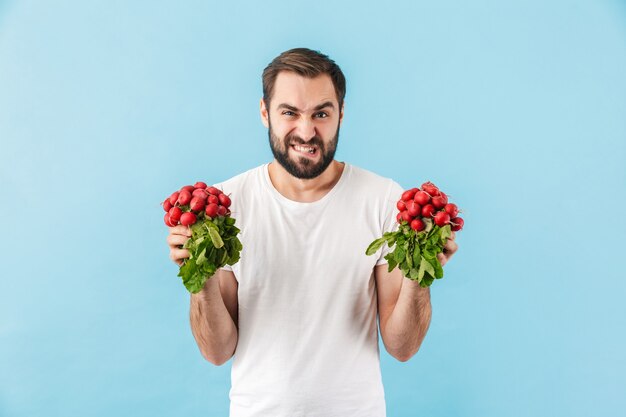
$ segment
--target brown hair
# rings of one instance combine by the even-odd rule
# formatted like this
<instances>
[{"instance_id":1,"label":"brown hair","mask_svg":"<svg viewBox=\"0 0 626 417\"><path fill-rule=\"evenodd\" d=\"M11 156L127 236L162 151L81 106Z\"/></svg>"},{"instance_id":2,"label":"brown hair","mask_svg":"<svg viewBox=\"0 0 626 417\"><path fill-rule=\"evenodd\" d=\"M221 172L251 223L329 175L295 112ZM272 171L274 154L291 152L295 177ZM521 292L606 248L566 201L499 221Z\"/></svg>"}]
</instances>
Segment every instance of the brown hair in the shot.
<instances>
[{"instance_id":1,"label":"brown hair","mask_svg":"<svg viewBox=\"0 0 626 417\"><path fill-rule=\"evenodd\" d=\"M341 111L346 92L346 81L343 73L337 64L326 55L316 51L306 48L295 48L282 53L271 62L264 70L262 75L263 91L263 99L268 108L273 92L275 81L277 76L280 71L290 71L310 79L322 74L328 74L332 80L337 97L340 111Z\"/></svg>"}]
</instances>

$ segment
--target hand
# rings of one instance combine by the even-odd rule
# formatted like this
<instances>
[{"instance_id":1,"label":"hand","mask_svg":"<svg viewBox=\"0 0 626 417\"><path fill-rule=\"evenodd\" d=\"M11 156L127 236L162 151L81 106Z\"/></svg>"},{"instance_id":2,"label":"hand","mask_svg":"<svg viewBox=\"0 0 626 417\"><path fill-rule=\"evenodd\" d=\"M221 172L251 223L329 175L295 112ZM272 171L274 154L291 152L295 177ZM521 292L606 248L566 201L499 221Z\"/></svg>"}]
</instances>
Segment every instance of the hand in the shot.
<instances>
[{"instance_id":1,"label":"hand","mask_svg":"<svg viewBox=\"0 0 626 417\"><path fill-rule=\"evenodd\" d=\"M179 266L183 265L183 260L190 257L190 254L188 250L182 248L186 241L191 237L192 233L190 227L179 225L174 227L169 227L170 231L169 235L167 237L167 242L170 248L170 259Z\"/></svg>"},{"instance_id":2,"label":"hand","mask_svg":"<svg viewBox=\"0 0 626 417\"><path fill-rule=\"evenodd\" d=\"M454 242L455 236L455 232L452 230L450 238L448 238L444 247L443 252L438 254L437 257L440 262L441 266L443 267L454 254L458 250L458 245Z\"/></svg>"}]
</instances>

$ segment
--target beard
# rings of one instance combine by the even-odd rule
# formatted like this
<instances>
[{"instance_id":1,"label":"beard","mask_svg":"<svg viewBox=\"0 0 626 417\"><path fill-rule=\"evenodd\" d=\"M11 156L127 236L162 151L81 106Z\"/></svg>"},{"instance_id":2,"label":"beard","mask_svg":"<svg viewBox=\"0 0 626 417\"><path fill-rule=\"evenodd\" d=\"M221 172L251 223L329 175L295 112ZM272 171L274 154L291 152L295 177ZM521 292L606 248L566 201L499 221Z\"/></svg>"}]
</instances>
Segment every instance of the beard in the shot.
<instances>
[{"instance_id":1,"label":"beard","mask_svg":"<svg viewBox=\"0 0 626 417\"><path fill-rule=\"evenodd\" d=\"M269 126L268 133L271 150L275 158L284 169L293 176L299 179L312 179L317 177L323 173L333 160L337 148L339 132L339 123L335 135L328 145L327 150L323 140L317 135L306 141L295 135L288 135L282 140L276 136L272 128L271 122L268 117ZM289 151L292 144L306 145L315 146L320 154L319 160L315 162L308 158L303 156L289 157Z\"/></svg>"}]
</instances>

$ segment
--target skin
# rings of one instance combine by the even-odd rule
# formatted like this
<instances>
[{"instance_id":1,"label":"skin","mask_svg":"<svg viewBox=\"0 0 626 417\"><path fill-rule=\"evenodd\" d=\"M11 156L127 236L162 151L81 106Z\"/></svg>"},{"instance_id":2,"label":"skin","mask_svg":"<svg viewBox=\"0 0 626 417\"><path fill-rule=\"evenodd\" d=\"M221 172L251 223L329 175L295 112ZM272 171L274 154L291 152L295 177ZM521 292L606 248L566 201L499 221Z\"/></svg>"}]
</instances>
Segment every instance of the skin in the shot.
<instances>
[{"instance_id":1,"label":"skin","mask_svg":"<svg viewBox=\"0 0 626 417\"><path fill-rule=\"evenodd\" d=\"M277 77L273 95L268 107L262 98L260 104L261 121L267 129L274 156L279 155L288 167L283 166L276 157L269 165L269 174L274 187L287 198L299 202L311 202L319 200L338 182L345 165L333 159L320 174L312 178L299 178L315 171L321 164L323 152L333 156L343 115L343 107L339 110L338 101L330 78L327 74L310 79L288 72L281 72ZM399 361L407 361L417 352L427 332L431 318L430 288L421 288L418 283L404 277L398 268L388 273L386 264L374 267L377 294L380 331L386 350ZM220 269L198 294L191 294L190 309L191 328L202 355L212 364L221 365L231 358L236 348L238 336L238 286L234 273ZM172 261L179 265L189 256L189 251L180 248L191 235L190 228L181 225L171 228L167 240ZM443 267L456 252L455 233L453 233L438 258ZM300 154L289 145L293 142L317 146L317 153L312 159Z\"/></svg>"},{"instance_id":2,"label":"skin","mask_svg":"<svg viewBox=\"0 0 626 417\"><path fill-rule=\"evenodd\" d=\"M287 153L288 160L304 172L309 167L321 163L320 143L326 151L332 150L336 147L335 138L343 118L343 109L339 109L338 100L330 76L324 74L312 79L303 77L290 72L282 72L277 75L269 110L262 98L260 102L260 111L262 123L269 131L273 148L282 153ZM300 202L312 202L320 199L337 183L344 169L344 164L334 160L319 176L309 179L296 178L275 159L268 166L270 178L276 189L287 198ZM313 158L303 156L286 143L294 143L317 145L318 151Z\"/></svg>"}]
</instances>

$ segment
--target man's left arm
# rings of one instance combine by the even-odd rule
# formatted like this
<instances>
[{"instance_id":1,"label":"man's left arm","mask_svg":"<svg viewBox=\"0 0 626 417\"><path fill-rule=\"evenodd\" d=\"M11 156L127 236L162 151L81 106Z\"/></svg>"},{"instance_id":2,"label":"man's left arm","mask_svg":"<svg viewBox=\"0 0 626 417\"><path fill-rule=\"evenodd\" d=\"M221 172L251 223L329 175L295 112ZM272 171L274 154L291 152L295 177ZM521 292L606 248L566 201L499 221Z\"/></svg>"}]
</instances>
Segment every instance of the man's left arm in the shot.
<instances>
[{"instance_id":1,"label":"man's left arm","mask_svg":"<svg viewBox=\"0 0 626 417\"><path fill-rule=\"evenodd\" d=\"M402 275L402 271L398 267L387 273L388 265L383 264L375 267L375 275L377 290L380 331L386 350L395 358L403 362L408 361L418 351L430 325L432 311L430 299L430 287L422 288L417 281L410 280ZM457 250L458 246L454 241L456 235L453 231L451 236L444 246L444 252L439 254L438 259L443 267Z\"/></svg>"}]
</instances>

